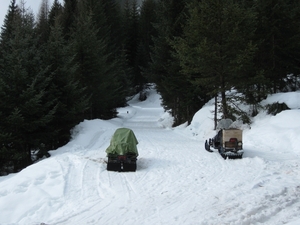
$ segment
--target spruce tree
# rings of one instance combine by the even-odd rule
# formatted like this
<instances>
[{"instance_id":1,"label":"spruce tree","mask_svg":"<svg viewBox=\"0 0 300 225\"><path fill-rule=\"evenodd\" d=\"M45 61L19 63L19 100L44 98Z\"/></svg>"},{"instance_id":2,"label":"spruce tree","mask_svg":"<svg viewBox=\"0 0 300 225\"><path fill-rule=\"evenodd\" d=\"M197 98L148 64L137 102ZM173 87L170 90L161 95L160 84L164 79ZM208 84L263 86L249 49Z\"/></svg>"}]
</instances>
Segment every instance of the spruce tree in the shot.
<instances>
[{"instance_id":1,"label":"spruce tree","mask_svg":"<svg viewBox=\"0 0 300 225\"><path fill-rule=\"evenodd\" d=\"M43 59L44 66L44 70L48 77L52 77L51 82L47 89L48 91L47 101L55 101L56 105L56 111L53 119L47 128L48 133L47 140L44 141L46 150L57 148L67 143L70 139L70 131L73 127L84 119L84 114L89 107L89 103L88 98L85 94L85 89L79 83L75 76L78 65L73 63L74 57L73 53L71 50L71 46L67 43L63 37L62 27L60 25L58 20L55 25L52 27Z\"/></svg>"},{"instance_id":2,"label":"spruce tree","mask_svg":"<svg viewBox=\"0 0 300 225\"><path fill-rule=\"evenodd\" d=\"M72 34L72 44L75 57L73 62L79 65L76 73L77 78L83 85L87 86L86 93L91 96L91 108L89 112L88 118L92 119L95 118L110 118L115 116L117 104L123 103L125 100L123 85L119 77L118 70L114 71L119 66L117 60L112 60L109 50L109 43L106 38L98 39L98 31L97 27L93 21L92 11L86 3L82 3L79 8L80 12L80 15L77 21L76 28Z\"/></svg>"},{"instance_id":3,"label":"spruce tree","mask_svg":"<svg viewBox=\"0 0 300 225\"><path fill-rule=\"evenodd\" d=\"M48 22L50 27L54 27L56 23L59 20L60 22L62 21L58 19L60 19L62 15L63 6L60 4L58 0L54 0L54 1L49 12L48 18Z\"/></svg>"},{"instance_id":4,"label":"spruce tree","mask_svg":"<svg viewBox=\"0 0 300 225\"><path fill-rule=\"evenodd\" d=\"M41 56L37 46L37 39L34 32L34 15L25 10L25 6L23 3L19 9L18 6L14 12L13 20L6 20L12 24L6 24L3 26L12 28L10 33L7 33L7 38L1 40L1 45L5 46L1 51L1 59L5 66L0 68L1 86L1 99L0 110L3 121L1 124L1 147L7 157L6 162L12 167L15 172L32 163L31 154L31 150L38 148L43 139L43 132L51 121L56 108L54 102L50 101L46 103L45 98L47 93L46 89L50 82L51 78L46 77L40 66L41 64Z\"/></svg>"},{"instance_id":5,"label":"spruce tree","mask_svg":"<svg viewBox=\"0 0 300 225\"><path fill-rule=\"evenodd\" d=\"M123 106L126 104L126 97L130 94L132 85L130 80L131 76L126 64L126 58L123 50L124 42L123 33L121 29L121 11L120 6L118 2L113 0L111 1L100 1L90 0L86 2L86 8L89 9L92 22L97 36L97 40L100 40L100 42L105 43L105 47L100 51L100 57L104 56L107 57L103 63L106 65L106 76L110 81L109 88L112 92L105 97L113 100L110 101L107 100L108 108L111 108L113 112L115 108Z\"/></svg>"},{"instance_id":6,"label":"spruce tree","mask_svg":"<svg viewBox=\"0 0 300 225\"><path fill-rule=\"evenodd\" d=\"M49 4L48 0L42 0L42 1L38 15L37 20L36 30L37 34L39 37L39 44L42 45L46 43L48 39L50 33L49 14L50 9L49 8Z\"/></svg>"},{"instance_id":7,"label":"spruce tree","mask_svg":"<svg viewBox=\"0 0 300 225\"><path fill-rule=\"evenodd\" d=\"M16 5L16 0L11 0L8 10L7 14L6 14L3 22L4 22L1 28L1 36L5 35L5 34L7 35L12 33L13 26L12 25L12 21L15 19L18 12L17 11L19 10L17 4Z\"/></svg>"},{"instance_id":8,"label":"spruce tree","mask_svg":"<svg viewBox=\"0 0 300 225\"><path fill-rule=\"evenodd\" d=\"M150 56L151 48L153 45L153 37L157 37L157 33L153 25L153 24L157 23L157 19L156 12L158 3L154 0L144 0L141 6L140 14L139 27L139 31L140 41L138 46L137 53L138 64L140 68L144 71L146 71L149 65L150 61Z\"/></svg>"},{"instance_id":9,"label":"spruce tree","mask_svg":"<svg viewBox=\"0 0 300 225\"><path fill-rule=\"evenodd\" d=\"M255 40L258 42L258 51L256 55L256 68L258 68L265 73L263 73L265 81L264 85L269 93L275 93L279 91L283 91L285 89L287 77L288 74L293 74L292 76L299 74L299 67L297 61L299 61L299 1L292 0L288 1L278 0L280 1L274 1L269 0L265 1L258 1L256 7L258 18L258 23Z\"/></svg>"},{"instance_id":10,"label":"spruce tree","mask_svg":"<svg viewBox=\"0 0 300 225\"><path fill-rule=\"evenodd\" d=\"M198 89L193 88L191 83L184 74L182 74L179 60L175 56L175 51L173 45L175 37L180 37L183 33L182 27L185 23L185 19L186 1L178 1L169 0L165 1L159 1L157 9L157 21L154 25L158 36L153 38L154 43L151 54L151 62L147 73L150 80L157 84L157 88L162 96L163 101L163 105L166 110L171 110L172 115L175 119L174 125L178 125L187 121L190 122L195 112L204 104L205 100L199 94Z\"/></svg>"},{"instance_id":11,"label":"spruce tree","mask_svg":"<svg viewBox=\"0 0 300 225\"><path fill-rule=\"evenodd\" d=\"M109 29L107 34L109 35L109 41L110 41L109 45L111 49L111 52L113 52L119 55L119 51L123 49L122 48L124 36L122 32L122 23L124 22L122 19L122 9L121 5L118 0L99 0L94 3L94 6L101 5L101 8L103 8L104 13L106 20L106 25ZM100 26L100 24L96 24L96 25Z\"/></svg>"},{"instance_id":12,"label":"spruce tree","mask_svg":"<svg viewBox=\"0 0 300 225\"><path fill-rule=\"evenodd\" d=\"M145 82L141 75L141 71L138 62L138 48L140 43L139 30L139 14L137 2L136 0L126 0L123 13L123 19L124 45L125 54L128 66L132 74L133 85L137 93L143 90L143 86Z\"/></svg>"},{"instance_id":13,"label":"spruce tree","mask_svg":"<svg viewBox=\"0 0 300 225\"><path fill-rule=\"evenodd\" d=\"M184 36L175 42L174 47L177 52L177 57L180 61L183 73L189 76L193 84L206 92L210 97L215 96L220 92L221 98L221 104L223 116L228 119L232 116L228 108L226 92L239 85L246 80L243 79L247 76L247 68L251 65L255 47L252 43L251 39L255 26L255 17L253 13L232 0L223 1L217 0L208 1L204 0L202 1L195 1L189 5L189 12L190 16L184 29Z\"/></svg>"},{"instance_id":14,"label":"spruce tree","mask_svg":"<svg viewBox=\"0 0 300 225\"><path fill-rule=\"evenodd\" d=\"M69 40L71 35L72 29L74 29L76 25L76 22L78 18L78 0L64 0L63 8L61 18L61 22L63 29L63 33L66 40Z\"/></svg>"}]
</instances>

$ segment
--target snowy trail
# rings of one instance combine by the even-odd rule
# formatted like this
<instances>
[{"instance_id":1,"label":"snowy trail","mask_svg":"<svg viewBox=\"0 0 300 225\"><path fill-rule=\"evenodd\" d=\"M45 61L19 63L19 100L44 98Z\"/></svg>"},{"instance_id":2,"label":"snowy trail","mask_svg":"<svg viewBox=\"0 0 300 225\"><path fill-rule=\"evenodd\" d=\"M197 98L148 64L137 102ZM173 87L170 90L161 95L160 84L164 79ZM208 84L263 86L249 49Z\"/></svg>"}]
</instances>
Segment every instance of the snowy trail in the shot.
<instances>
[{"instance_id":1,"label":"snowy trail","mask_svg":"<svg viewBox=\"0 0 300 225\"><path fill-rule=\"evenodd\" d=\"M96 202L103 207L93 206L89 209L77 214L61 224L71 224L77 221L88 221L92 224L140 224L142 220L144 224L253 224L257 223L274 224L278 218L284 221L280 214L284 210L291 213L291 217L297 216L297 210L293 213L292 209L300 206L299 197L299 187L291 188L275 188L271 195L268 190L259 190L276 184L276 179L282 179L279 173L276 178L273 174L266 174L268 164L260 158L244 158L244 160L228 161L223 160L218 154L212 154L202 150L203 142L190 138L174 131L161 128L157 119L161 113L161 109L136 107L131 106L133 114L123 121L122 125L132 129L135 133L139 142L138 146L140 154L136 173L121 173L107 172L103 166L98 179L99 189L107 191L101 196L106 196L110 200L100 199ZM264 200L251 195L257 191L262 192L257 196L264 196ZM280 202L282 206L274 205L273 202ZM126 215L135 215L130 218ZM110 212L114 212L113 217Z\"/></svg>"},{"instance_id":2,"label":"snowy trail","mask_svg":"<svg viewBox=\"0 0 300 225\"><path fill-rule=\"evenodd\" d=\"M146 103L132 100L129 106L119 110L119 118L109 121L96 120L84 122L78 126L74 140L65 146L51 153L52 157L42 161L25 169L18 174L0 178L1 185L0 194L0 225L13 224L39 225L43 223L50 225L88 224L93 225L138 225L142 224L151 225L157 224L217 225L283 224L296 225L300 218L300 188L299 155L291 150L286 157L282 158L284 150L273 153L270 146L255 145L257 138L250 130L246 132L248 143L245 147L245 157L240 160L225 160L218 154L205 151L203 138L191 136L179 129L165 129L160 120L164 113L159 103L159 96L153 92ZM106 170L106 149L113 133L119 127L131 128L137 136L139 154L136 172L126 173L110 172ZM15 206L6 202L18 202ZM259 148L266 148L263 153Z\"/></svg>"}]
</instances>

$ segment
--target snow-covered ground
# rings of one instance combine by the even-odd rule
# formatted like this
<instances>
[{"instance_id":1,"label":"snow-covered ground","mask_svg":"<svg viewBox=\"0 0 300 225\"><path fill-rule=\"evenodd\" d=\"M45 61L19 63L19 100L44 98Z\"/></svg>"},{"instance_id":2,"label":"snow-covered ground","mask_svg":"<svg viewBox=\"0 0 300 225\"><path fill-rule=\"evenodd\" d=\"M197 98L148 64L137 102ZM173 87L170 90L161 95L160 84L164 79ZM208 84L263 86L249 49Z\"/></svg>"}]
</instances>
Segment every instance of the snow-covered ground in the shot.
<instances>
[{"instance_id":1,"label":"snow-covered ground","mask_svg":"<svg viewBox=\"0 0 300 225\"><path fill-rule=\"evenodd\" d=\"M101 120L84 121L73 130L73 139L65 146L51 152L51 157L35 164L16 174L0 177L0 224L37 225L45 224L50 225L138 225L142 224L155 225L161 224L174 225L230 225L279 224L300 225L300 92L272 95L263 104L277 101L284 102L293 110L284 111L273 117L262 112L255 117L251 127L245 127L243 137L245 154L242 160L225 160L217 153L210 153L204 150L204 141L214 135L212 118L213 102L209 102L196 114L190 126L181 126L171 129L172 118L165 113L160 105L160 96L152 89L146 102L139 102L136 97L130 101L128 107L119 109L119 118L105 121ZM105 151L114 132L119 127L132 128L139 142L138 147L139 155L137 163L137 171L128 173L108 172L106 168L106 155Z\"/></svg>"}]
</instances>

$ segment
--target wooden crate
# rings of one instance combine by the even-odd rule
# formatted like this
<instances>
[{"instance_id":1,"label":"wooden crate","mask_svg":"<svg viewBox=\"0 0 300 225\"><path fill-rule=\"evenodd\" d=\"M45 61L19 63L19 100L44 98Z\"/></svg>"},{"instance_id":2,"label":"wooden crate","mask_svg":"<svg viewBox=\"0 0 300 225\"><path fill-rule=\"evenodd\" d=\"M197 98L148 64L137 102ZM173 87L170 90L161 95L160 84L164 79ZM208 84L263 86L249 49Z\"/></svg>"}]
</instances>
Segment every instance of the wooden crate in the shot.
<instances>
[{"instance_id":1,"label":"wooden crate","mask_svg":"<svg viewBox=\"0 0 300 225\"><path fill-rule=\"evenodd\" d=\"M237 138L237 141L242 141L242 130L236 129L230 129L226 130L223 130L222 132L223 138L222 136L223 146L225 146L225 142L229 142L230 138Z\"/></svg>"}]
</instances>

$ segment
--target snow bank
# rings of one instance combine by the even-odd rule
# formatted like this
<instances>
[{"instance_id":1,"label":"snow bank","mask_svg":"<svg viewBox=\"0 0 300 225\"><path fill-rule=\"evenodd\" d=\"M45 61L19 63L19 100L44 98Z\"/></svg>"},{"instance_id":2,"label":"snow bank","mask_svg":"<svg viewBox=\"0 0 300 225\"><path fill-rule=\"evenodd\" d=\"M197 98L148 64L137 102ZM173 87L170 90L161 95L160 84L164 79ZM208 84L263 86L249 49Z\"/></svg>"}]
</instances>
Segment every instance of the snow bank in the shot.
<instances>
[{"instance_id":1,"label":"snow bank","mask_svg":"<svg viewBox=\"0 0 300 225\"><path fill-rule=\"evenodd\" d=\"M292 131L293 135L291 133L291 140L294 139L293 143L299 139L297 138L295 139L297 132L299 133L300 121L300 92L290 92L288 93L280 93L272 95L269 95L267 99L263 100L261 103L263 106L277 102L282 103L286 103L288 107L293 110L287 110L280 113L275 116L267 115L265 111L260 112L254 119L253 117L254 124L251 125L252 128L256 126L253 125L261 122L258 121L263 121L265 128L267 123L273 126L268 127L269 131L265 131L266 133L270 133L270 130L278 130L283 131L284 128L287 128L287 132ZM191 122L192 123L183 130L188 135L196 137L200 139L207 139L215 135L214 126L214 120L213 122L214 114L214 99L212 99L200 110L195 114ZM247 125L241 126L243 130L249 130ZM258 130L262 129L260 125L259 126Z\"/></svg>"},{"instance_id":2,"label":"snow bank","mask_svg":"<svg viewBox=\"0 0 300 225\"><path fill-rule=\"evenodd\" d=\"M190 125L186 127L178 127L181 128L185 128L181 130L187 135L195 138L204 140L215 135L214 126L214 113L213 115L214 107L214 99L212 99L201 108L194 116L192 120Z\"/></svg>"},{"instance_id":3,"label":"snow bank","mask_svg":"<svg viewBox=\"0 0 300 225\"><path fill-rule=\"evenodd\" d=\"M300 93L299 91L298 92L276 93L278 94L269 95L266 100L263 100L262 103L263 105L270 104L278 102L279 103L284 103L291 109L300 109Z\"/></svg>"}]
</instances>

